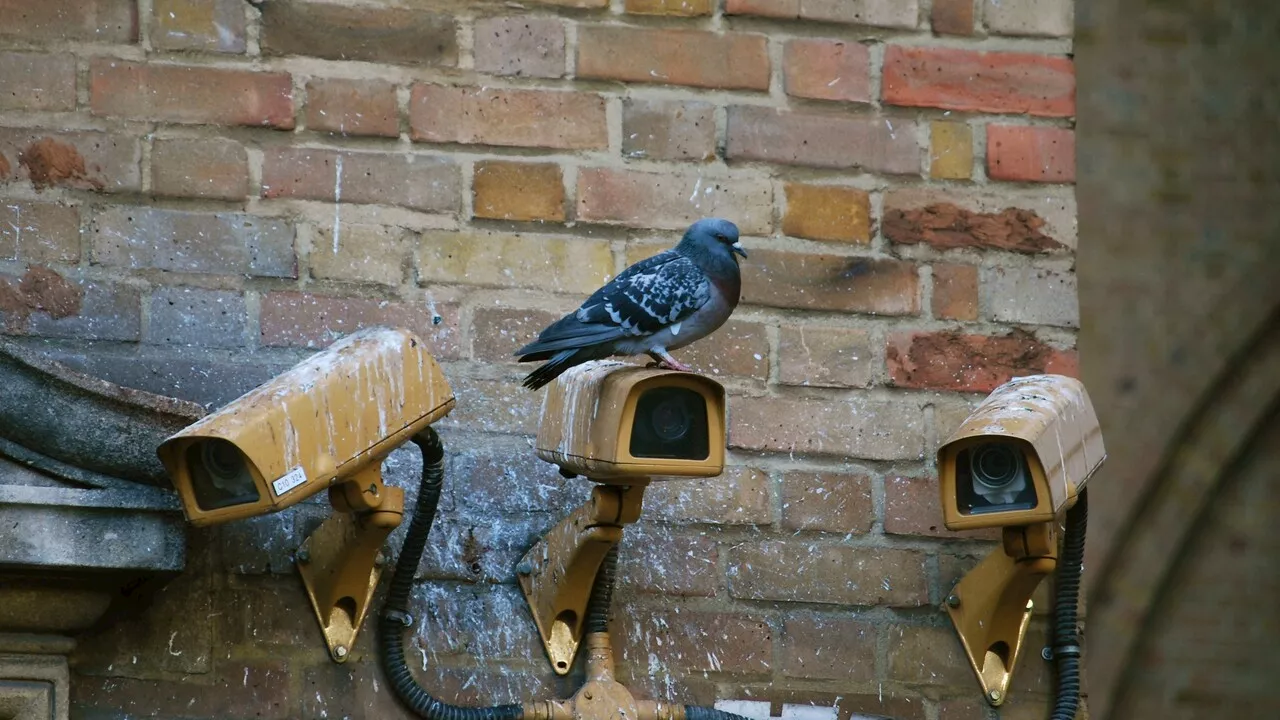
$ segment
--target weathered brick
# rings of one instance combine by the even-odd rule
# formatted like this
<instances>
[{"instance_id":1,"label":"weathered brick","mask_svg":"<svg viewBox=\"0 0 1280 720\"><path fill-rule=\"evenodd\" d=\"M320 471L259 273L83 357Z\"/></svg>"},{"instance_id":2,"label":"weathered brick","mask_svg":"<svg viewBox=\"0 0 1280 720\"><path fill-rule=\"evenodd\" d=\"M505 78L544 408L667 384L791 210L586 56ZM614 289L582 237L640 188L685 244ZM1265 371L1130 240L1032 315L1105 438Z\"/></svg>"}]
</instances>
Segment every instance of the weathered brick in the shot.
<instances>
[{"instance_id":1,"label":"weathered brick","mask_svg":"<svg viewBox=\"0 0 1280 720\"><path fill-rule=\"evenodd\" d=\"M541 654L541 644L536 632L513 633L509 621L532 622L525 601L518 588L513 586L465 587L424 584L415 588L409 609L414 616L423 618L422 624L415 629L415 635L434 654L449 656L463 655L499 659L522 659Z\"/></svg>"},{"instance_id":2,"label":"weathered brick","mask_svg":"<svg viewBox=\"0 0 1280 720\"><path fill-rule=\"evenodd\" d=\"M294 578L268 575L237 578L235 583L226 588L218 597L220 609L226 608L219 617L222 630L221 637L229 644L248 644L265 650L295 647L313 632L314 615L291 611L299 605L306 606L308 602L303 585Z\"/></svg>"},{"instance_id":3,"label":"weathered brick","mask_svg":"<svg viewBox=\"0 0 1280 720\"><path fill-rule=\"evenodd\" d=\"M769 374L769 349L765 326L761 324L747 321L729 320L711 335L674 352L682 362L712 376L737 376L766 380Z\"/></svg>"},{"instance_id":4,"label":"weathered brick","mask_svg":"<svg viewBox=\"0 0 1280 720\"><path fill-rule=\"evenodd\" d=\"M34 53L0 52L0 110L62 111L73 110L76 104L76 69L74 56L67 54L40 54Z\"/></svg>"},{"instance_id":5,"label":"weathered brick","mask_svg":"<svg viewBox=\"0 0 1280 720\"><path fill-rule=\"evenodd\" d=\"M883 118L852 117L847 115L783 110L754 106L733 106L728 109L726 157L732 160L751 160L826 168L863 168L870 171L894 174L917 174L920 170L920 149L917 142L915 123L907 120L889 121Z\"/></svg>"},{"instance_id":6,"label":"weathered brick","mask_svg":"<svg viewBox=\"0 0 1280 720\"><path fill-rule=\"evenodd\" d=\"M244 199L248 194L249 177L246 149L236 141L223 138L193 139L155 139L151 154L153 191L158 195L233 200Z\"/></svg>"},{"instance_id":7,"label":"weathered brick","mask_svg":"<svg viewBox=\"0 0 1280 720\"><path fill-rule=\"evenodd\" d=\"M731 596L743 599L863 606L882 605L900 607L919 606L928 603L924 555L915 551L823 544L797 540L772 540L738 545L731 549L727 573Z\"/></svg>"},{"instance_id":8,"label":"weathered brick","mask_svg":"<svg viewBox=\"0 0 1280 720\"><path fill-rule=\"evenodd\" d=\"M737 224L743 235L766 234L772 229L772 184L765 179L745 178L712 179L689 173L655 173L609 168L581 168L578 175L577 217L580 221L617 223L635 227L683 230L699 219L710 216L723 217Z\"/></svg>"},{"instance_id":9,"label":"weathered brick","mask_svg":"<svg viewBox=\"0 0 1280 720\"><path fill-rule=\"evenodd\" d=\"M1074 351L1059 350L1043 343L1027 332L1015 330L1004 336L966 335L956 332L920 333L895 333L889 337L886 352L886 360L891 384L901 387L988 393L1015 376L1045 373L1078 375L1078 362Z\"/></svg>"},{"instance_id":10,"label":"weathered brick","mask_svg":"<svg viewBox=\"0 0 1280 720\"><path fill-rule=\"evenodd\" d=\"M1075 136L1073 130L1061 128L1017 126L987 125L987 174L991 179L1030 182L1075 183Z\"/></svg>"},{"instance_id":11,"label":"weathered brick","mask_svg":"<svg viewBox=\"0 0 1280 720\"><path fill-rule=\"evenodd\" d=\"M153 344L172 344L235 348L246 346L247 308L243 297L240 293L185 287L166 287L157 289L152 295L150 305L150 322L144 341Z\"/></svg>"},{"instance_id":12,"label":"weathered brick","mask_svg":"<svg viewBox=\"0 0 1280 720\"><path fill-rule=\"evenodd\" d=\"M988 706L982 699L962 698L942 700L938 705L938 720L988 720Z\"/></svg>"},{"instance_id":13,"label":"weathered brick","mask_svg":"<svg viewBox=\"0 0 1280 720\"><path fill-rule=\"evenodd\" d=\"M431 156L287 147L264 150L262 177L263 198L293 198L323 201L396 205L427 212L453 212L461 205L461 171L453 160Z\"/></svg>"},{"instance_id":14,"label":"weathered brick","mask_svg":"<svg viewBox=\"0 0 1280 720\"><path fill-rule=\"evenodd\" d=\"M345 135L364 135L394 137L399 136L399 112L395 86L389 82L373 79L350 80L346 79L317 79L308 82L306 88L307 97L306 124L309 129Z\"/></svg>"},{"instance_id":15,"label":"weathered brick","mask_svg":"<svg viewBox=\"0 0 1280 720\"><path fill-rule=\"evenodd\" d=\"M536 4L548 5L564 7L581 8L603 8L608 6L610 0L531 0Z\"/></svg>"},{"instance_id":16,"label":"weathered brick","mask_svg":"<svg viewBox=\"0 0 1280 720\"><path fill-rule=\"evenodd\" d=\"M752 250L743 272L742 302L776 307L818 310L832 310L889 315L913 315L919 312L918 277L915 265L895 260L809 254L776 250Z\"/></svg>"},{"instance_id":17,"label":"weathered brick","mask_svg":"<svg viewBox=\"0 0 1280 720\"><path fill-rule=\"evenodd\" d=\"M374 283L394 287L403 283L411 254L412 240L410 233L403 228L372 224L339 222L336 226L332 224L316 228L308 258L311 274L314 278Z\"/></svg>"},{"instance_id":18,"label":"weathered brick","mask_svg":"<svg viewBox=\"0 0 1280 720\"><path fill-rule=\"evenodd\" d=\"M974 0L933 0L931 12L931 26L935 33L943 35L953 35L968 36L974 33Z\"/></svg>"},{"instance_id":19,"label":"weathered brick","mask_svg":"<svg viewBox=\"0 0 1280 720\"><path fill-rule=\"evenodd\" d=\"M639 83L655 83L707 88L768 90L770 69L765 35L730 33L719 34L707 31L587 25L578 28L577 77Z\"/></svg>"},{"instance_id":20,"label":"weathered brick","mask_svg":"<svg viewBox=\"0 0 1280 720\"><path fill-rule=\"evenodd\" d=\"M608 146L604 98L591 93L459 87L424 84L413 86L410 104L411 137L414 141L566 149L602 149Z\"/></svg>"},{"instance_id":21,"label":"weathered brick","mask_svg":"<svg viewBox=\"0 0 1280 720\"><path fill-rule=\"evenodd\" d=\"M836 40L816 39L798 39L785 42L783 62L786 94L796 97L825 100L866 103L871 101L869 62L870 57L867 45Z\"/></svg>"},{"instance_id":22,"label":"weathered brick","mask_svg":"<svg viewBox=\"0 0 1280 720\"><path fill-rule=\"evenodd\" d=\"M782 491L782 507L783 527L787 529L820 531L850 535L865 534L871 529L875 516L872 500L871 479L864 475L851 475L827 472L790 471L783 476Z\"/></svg>"},{"instance_id":23,"label":"weathered brick","mask_svg":"<svg viewBox=\"0 0 1280 720\"><path fill-rule=\"evenodd\" d=\"M169 50L198 50L228 53L244 53L246 49L246 21L243 3L239 0L153 0L151 42L155 48Z\"/></svg>"},{"instance_id":24,"label":"weathered brick","mask_svg":"<svg viewBox=\"0 0 1280 720\"><path fill-rule=\"evenodd\" d=\"M9 176L30 180L35 189L58 187L109 191L135 191L141 189L140 144L135 138L90 131L71 131L41 132L28 128L0 128L0 177Z\"/></svg>"},{"instance_id":25,"label":"weathered brick","mask_svg":"<svg viewBox=\"0 0 1280 720\"><path fill-rule=\"evenodd\" d=\"M936 121L931 123L930 176L939 179L969 179L972 173L973 157L972 132L968 124L961 122L950 122Z\"/></svg>"},{"instance_id":26,"label":"weathered brick","mask_svg":"<svg viewBox=\"0 0 1280 720\"><path fill-rule=\"evenodd\" d=\"M459 404L448 417L440 421L440 427L480 431L488 433L504 433L524 435L532 435L537 432L542 399L535 393L530 393L517 383L507 378L492 380L461 377L449 377ZM531 541L513 553L512 566L504 566L502 572L513 575L514 564L532 544ZM465 578L471 580L473 576Z\"/></svg>"},{"instance_id":27,"label":"weathered brick","mask_svg":"<svg viewBox=\"0 0 1280 720\"><path fill-rule=\"evenodd\" d=\"M787 235L817 240L868 244L871 238L870 201L868 193L863 190L849 187L787 183L785 187L786 209L782 222L782 230Z\"/></svg>"},{"instance_id":28,"label":"weathered brick","mask_svg":"<svg viewBox=\"0 0 1280 720\"><path fill-rule=\"evenodd\" d=\"M338 5L314 2L264 3L259 9L262 15L262 51L268 55L300 55L336 60L379 62L452 67L458 63L457 22L451 13L432 13L400 8Z\"/></svg>"},{"instance_id":29,"label":"weathered brick","mask_svg":"<svg viewBox=\"0 0 1280 720\"><path fill-rule=\"evenodd\" d=\"M90 64L90 104L92 113L97 116L182 123L263 126L285 129L294 128L294 109L291 80L288 73L170 65L143 64L106 58L94 58Z\"/></svg>"},{"instance_id":30,"label":"weathered brick","mask_svg":"<svg viewBox=\"0 0 1280 720\"><path fill-rule=\"evenodd\" d=\"M840 617L810 616L786 617L783 628L782 669L784 675L797 678L838 680L855 683L872 683L876 678L876 647L879 629L876 625Z\"/></svg>"},{"instance_id":31,"label":"weathered brick","mask_svg":"<svg viewBox=\"0 0 1280 720\"><path fill-rule=\"evenodd\" d=\"M936 264L932 267L933 281L932 310L934 318L967 321L977 320L978 315L978 267L970 265L948 264Z\"/></svg>"},{"instance_id":32,"label":"weathered brick","mask_svg":"<svg viewBox=\"0 0 1280 720\"><path fill-rule=\"evenodd\" d=\"M933 403L934 411L934 422L935 434L940 443L952 435L977 407L974 400L965 399L961 396L942 397Z\"/></svg>"},{"instance_id":33,"label":"weathered brick","mask_svg":"<svg viewBox=\"0 0 1280 720\"><path fill-rule=\"evenodd\" d=\"M923 450L923 420L920 408L911 403L868 400L860 398L837 401L761 397L736 397L730 413L729 445L735 448L789 453L794 452L876 460L919 459Z\"/></svg>"},{"instance_id":34,"label":"weathered brick","mask_svg":"<svg viewBox=\"0 0 1280 720\"><path fill-rule=\"evenodd\" d=\"M680 525L704 523L723 525L768 525L772 523L772 496L769 477L761 470L740 466L730 466L717 478L695 479L667 479L652 483L644 494L645 520Z\"/></svg>"},{"instance_id":35,"label":"weathered brick","mask_svg":"<svg viewBox=\"0 0 1280 720\"><path fill-rule=\"evenodd\" d=\"M472 355L475 359L489 363L513 363L517 360L512 353L537 336L538 332L560 317L560 313L541 310L498 307L478 307L475 311L471 331Z\"/></svg>"},{"instance_id":36,"label":"weathered brick","mask_svg":"<svg viewBox=\"0 0 1280 720\"><path fill-rule=\"evenodd\" d=\"M867 387L873 383L876 359L869 333L864 330L787 324L781 328L779 339L779 381L788 385L823 387Z\"/></svg>"},{"instance_id":37,"label":"weathered brick","mask_svg":"<svg viewBox=\"0 0 1280 720\"><path fill-rule=\"evenodd\" d=\"M627 13L645 15L663 15L688 17L712 15L714 3L710 0L626 0L625 9Z\"/></svg>"},{"instance_id":38,"label":"weathered brick","mask_svg":"<svg viewBox=\"0 0 1280 720\"><path fill-rule=\"evenodd\" d=\"M703 161L713 159L716 151L715 106L706 102L627 99L624 103L622 149L624 156L660 160L690 160Z\"/></svg>"},{"instance_id":39,"label":"weathered brick","mask_svg":"<svg viewBox=\"0 0 1280 720\"><path fill-rule=\"evenodd\" d=\"M670 609L633 608L616 616L610 627L622 663L644 667L650 666L656 658L657 666L676 673L697 672L752 673L768 672L772 664L772 631L765 616L739 613L697 611L679 608Z\"/></svg>"},{"instance_id":40,"label":"weathered brick","mask_svg":"<svg viewBox=\"0 0 1280 720\"><path fill-rule=\"evenodd\" d=\"M1075 76L1072 62L1069 58L1025 53L1003 52L982 52L949 48L910 47L891 45L886 50L883 73L882 98L886 104L905 106L930 107L961 111L1021 114L1050 117L1069 117L1075 114Z\"/></svg>"},{"instance_id":41,"label":"weathered brick","mask_svg":"<svg viewBox=\"0 0 1280 720\"><path fill-rule=\"evenodd\" d=\"M118 354L97 347L87 350L82 346L72 350L50 350L51 357L80 371L124 386L195 402L214 409L222 406L262 383L289 369L294 363L239 352L234 358L221 357L204 349L169 346L144 346L135 349L131 348Z\"/></svg>"},{"instance_id":42,"label":"weathered brick","mask_svg":"<svg viewBox=\"0 0 1280 720\"><path fill-rule=\"evenodd\" d=\"M9 199L0 202L0 259L38 263L52 263L75 264L80 260L80 220L77 208L54 203L32 202Z\"/></svg>"},{"instance_id":43,"label":"weathered brick","mask_svg":"<svg viewBox=\"0 0 1280 720\"><path fill-rule=\"evenodd\" d=\"M237 658L236 662L222 671L214 673L211 684L200 684L185 680L140 680L116 677L87 677L72 684L77 688L71 699L80 712L99 717L119 717L121 713L145 713L157 716L189 717L192 708L197 706L206 717L253 717L265 720L283 720L296 716L296 705L301 702L295 694L289 664L284 660L250 660Z\"/></svg>"},{"instance_id":44,"label":"weathered brick","mask_svg":"<svg viewBox=\"0 0 1280 720\"><path fill-rule=\"evenodd\" d=\"M889 640L889 678L895 681L936 685L962 686L974 682L973 673L952 627L896 625L886 628L885 632Z\"/></svg>"},{"instance_id":45,"label":"weathered brick","mask_svg":"<svg viewBox=\"0 0 1280 720\"><path fill-rule=\"evenodd\" d=\"M953 532L946 528L943 521L937 477L907 477L894 475L885 478L885 500L884 533L893 535L921 536L947 538L973 538L991 540L1000 539L1000 529Z\"/></svg>"},{"instance_id":46,"label":"weathered brick","mask_svg":"<svg viewBox=\"0 0 1280 720\"><path fill-rule=\"evenodd\" d=\"M783 18L801 18L809 20L886 27L915 28L919 9L916 0L726 0L725 14L755 15Z\"/></svg>"},{"instance_id":47,"label":"weathered brick","mask_svg":"<svg viewBox=\"0 0 1280 720\"><path fill-rule=\"evenodd\" d=\"M600 241L514 234L501 234L476 231L463 233L439 231L423 233L416 253L419 284L460 282L491 287L531 287L566 293L586 295L598 288L613 273L613 258L608 244Z\"/></svg>"},{"instance_id":48,"label":"weathered brick","mask_svg":"<svg viewBox=\"0 0 1280 720\"><path fill-rule=\"evenodd\" d=\"M991 320L1004 323L1038 324L1077 328L1080 322L1076 277L1074 273L1028 267L1011 268L997 267L983 271L982 292Z\"/></svg>"},{"instance_id":49,"label":"weathered brick","mask_svg":"<svg viewBox=\"0 0 1280 720\"><path fill-rule=\"evenodd\" d=\"M93 216L89 238L94 263L131 269L151 268L179 272L215 274L242 274L264 277L297 277L293 227L285 221L236 213L204 213L145 207L112 206L99 210Z\"/></svg>"},{"instance_id":50,"label":"weathered brick","mask_svg":"<svg viewBox=\"0 0 1280 720\"><path fill-rule=\"evenodd\" d=\"M446 477L468 478L467 483L454 485L452 496L460 511L466 515L541 513L566 514L589 500L592 483L582 479L567 479L560 476L556 467L537 458L522 439L511 438L483 443L470 443L452 446L446 468ZM447 503L451 497L447 492L442 500Z\"/></svg>"},{"instance_id":51,"label":"weathered brick","mask_svg":"<svg viewBox=\"0 0 1280 720\"><path fill-rule=\"evenodd\" d=\"M424 341L436 359L449 359L459 357L460 332L458 310L455 305L436 304L433 309L425 304L415 304L358 298L346 298L294 292L272 292L263 296L261 303L261 337L263 345L317 348L326 347L342 337L365 327L388 325L408 328Z\"/></svg>"},{"instance_id":52,"label":"weathered brick","mask_svg":"<svg viewBox=\"0 0 1280 720\"><path fill-rule=\"evenodd\" d=\"M1074 13L1075 3L1071 0L983 0L983 16L986 27L990 33L999 35L1022 36L1071 37L1074 30Z\"/></svg>"},{"instance_id":53,"label":"weathered brick","mask_svg":"<svg viewBox=\"0 0 1280 720\"><path fill-rule=\"evenodd\" d=\"M560 19L522 16L509 16L477 19L474 31L474 64L477 71L503 76L518 76L552 78L563 77L566 67L565 27Z\"/></svg>"},{"instance_id":54,"label":"weathered brick","mask_svg":"<svg viewBox=\"0 0 1280 720\"><path fill-rule=\"evenodd\" d=\"M82 340L106 340L137 341L140 333L140 295L136 289L122 284L66 277L43 266L32 265L20 277L0 275L0 325L6 332Z\"/></svg>"},{"instance_id":55,"label":"weathered brick","mask_svg":"<svg viewBox=\"0 0 1280 720\"><path fill-rule=\"evenodd\" d=\"M474 169L473 192L473 215L478 218L524 221L540 221L563 222L565 218L565 194L561 167L554 163L530 163L490 160L478 162Z\"/></svg>"},{"instance_id":56,"label":"weathered brick","mask_svg":"<svg viewBox=\"0 0 1280 720\"><path fill-rule=\"evenodd\" d=\"M80 41L123 44L137 43L139 37L137 5L133 0L44 0L37 2L22 0L0 0L0 9L5 19L0 25L0 37L17 37L26 42L65 41Z\"/></svg>"},{"instance_id":57,"label":"weathered brick","mask_svg":"<svg viewBox=\"0 0 1280 720\"><path fill-rule=\"evenodd\" d=\"M917 188L892 189L885 194L882 227L882 232L887 239L899 244L925 243L939 249L964 248L986 248L1027 253L1060 252L1074 248L1076 244L1076 207L1073 195L1048 192L1022 193L956 192Z\"/></svg>"},{"instance_id":58,"label":"weathered brick","mask_svg":"<svg viewBox=\"0 0 1280 720\"><path fill-rule=\"evenodd\" d=\"M642 528L628 530L622 545L619 562L619 585L643 592L684 597L695 596L708 597L714 595L719 585L718 552L716 541L703 535L687 536L674 536L669 528Z\"/></svg>"}]
</instances>

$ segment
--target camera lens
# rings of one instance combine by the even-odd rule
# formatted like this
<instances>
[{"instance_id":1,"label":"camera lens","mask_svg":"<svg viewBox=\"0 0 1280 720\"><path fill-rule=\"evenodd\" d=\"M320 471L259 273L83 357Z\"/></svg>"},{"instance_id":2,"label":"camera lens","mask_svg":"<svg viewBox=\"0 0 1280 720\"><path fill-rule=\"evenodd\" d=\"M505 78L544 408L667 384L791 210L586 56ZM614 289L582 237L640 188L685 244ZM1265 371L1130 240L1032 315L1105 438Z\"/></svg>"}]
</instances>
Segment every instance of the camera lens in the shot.
<instances>
[{"instance_id":1,"label":"camera lens","mask_svg":"<svg viewBox=\"0 0 1280 720\"><path fill-rule=\"evenodd\" d=\"M678 440L687 434L692 422L692 412L686 398L676 397L664 401L655 407L652 414L652 426L655 434L664 441L673 442Z\"/></svg>"},{"instance_id":2,"label":"camera lens","mask_svg":"<svg viewBox=\"0 0 1280 720\"><path fill-rule=\"evenodd\" d=\"M244 462L238 450L231 444L225 441L214 440L202 444L201 451L201 461L213 484L220 489L225 490L234 483L244 470Z\"/></svg>"},{"instance_id":3,"label":"camera lens","mask_svg":"<svg viewBox=\"0 0 1280 720\"><path fill-rule=\"evenodd\" d=\"M197 503L203 510L212 510L235 505L258 502L261 496L242 452L232 443L221 439L214 438L198 441L187 450L187 462L192 489Z\"/></svg>"},{"instance_id":4,"label":"camera lens","mask_svg":"<svg viewBox=\"0 0 1280 720\"><path fill-rule=\"evenodd\" d=\"M706 400L699 392L683 387L657 387L644 392L637 400L631 436L630 451L633 457L666 458L689 460L703 460L709 455L709 431Z\"/></svg>"},{"instance_id":5,"label":"camera lens","mask_svg":"<svg viewBox=\"0 0 1280 720\"><path fill-rule=\"evenodd\" d=\"M998 489L1007 486L1018 477L1021 464L1018 454L1007 445L990 444L980 446L974 451L972 463L973 477L975 481L989 489Z\"/></svg>"}]
</instances>

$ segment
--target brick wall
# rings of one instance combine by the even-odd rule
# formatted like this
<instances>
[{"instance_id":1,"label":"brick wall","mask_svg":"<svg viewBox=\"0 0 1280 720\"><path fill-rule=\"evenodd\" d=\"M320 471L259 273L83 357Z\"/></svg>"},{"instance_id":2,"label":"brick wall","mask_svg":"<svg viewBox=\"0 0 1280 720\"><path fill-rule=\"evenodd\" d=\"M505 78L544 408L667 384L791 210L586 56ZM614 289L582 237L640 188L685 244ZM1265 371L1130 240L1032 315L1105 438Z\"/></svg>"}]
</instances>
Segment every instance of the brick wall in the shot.
<instances>
[{"instance_id":1,"label":"brick wall","mask_svg":"<svg viewBox=\"0 0 1280 720\"><path fill-rule=\"evenodd\" d=\"M512 575L516 558L586 493L585 483L564 481L529 452L540 396L522 390L509 352L628 263L668 247L691 220L713 214L736 221L745 236L743 304L724 330L678 355L729 387L731 468L718 480L660 483L649 492L645 520L625 542L617 627L624 679L644 695L708 704L726 698L835 705L842 720L862 713L914 720L986 718L975 683L938 605L953 581L992 546L990 533L954 535L939 526L931 452L985 392L1016 373L1076 371L1074 87L1071 0L565 0L557 2L340 3L221 0L0 0L0 313L6 333L43 345L58 358L123 383L218 405L349 331L370 324L403 324L429 338L460 400L444 423L452 470L415 602L426 623L411 649L426 685L446 699L493 704L572 690L550 673ZM329 663L289 558L304 529L326 509L316 501L279 516L192 532L192 567L139 616L83 641L74 662L79 717L363 717L373 709L400 717L373 655L371 628L344 667ZM1039 717L1050 685L1033 643L1004 718ZM389 480L413 488L417 460L399 452L388 463Z\"/></svg>"}]
</instances>

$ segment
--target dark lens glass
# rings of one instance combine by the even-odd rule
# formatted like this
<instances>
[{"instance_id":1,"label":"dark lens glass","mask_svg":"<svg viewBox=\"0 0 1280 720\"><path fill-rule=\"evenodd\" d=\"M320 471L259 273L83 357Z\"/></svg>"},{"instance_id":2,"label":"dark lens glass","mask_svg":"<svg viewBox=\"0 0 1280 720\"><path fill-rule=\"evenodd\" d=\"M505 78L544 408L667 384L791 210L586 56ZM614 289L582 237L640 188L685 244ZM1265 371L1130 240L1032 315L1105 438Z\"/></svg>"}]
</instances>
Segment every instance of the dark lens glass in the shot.
<instances>
[{"instance_id":1,"label":"dark lens glass","mask_svg":"<svg viewBox=\"0 0 1280 720\"><path fill-rule=\"evenodd\" d=\"M709 456L709 432L706 403L702 395L692 389L667 387L650 390L642 394L637 402L636 413L631 436L630 453L635 457L703 460Z\"/></svg>"},{"instance_id":2,"label":"dark lens glass","mask_svg":"<svg viewBox=\"0 0 1280 720\"><path fill-rule=\"evenodd\" d=\"M960 512L970 515L1032 509L1037 505L1036 490L1021 447L1013 443L991 442L960 450L955 462L957 502Z\"/></svg>"},{"instance_id":3,"label":"dark lens glass","mask_svg":"<svg viewBox=\"0 0 1280 720\"><path fill-rule=\"evenodd\" d=\"M989 488L995 489L1009 485L1016 479L1020 464L1020 460L1015 451L1007 446L990 444L977 447L974 451L973 468L974 480Z\"/></svg>"},{"instance_id":4,"label":"dark lens glass","mask_svg":"<svg viewBox=\"0 0 1280 720\"><path fill-rule=\"evenodd\" d=\"M225 440L217 439L209 439L196 442L187 450L187 462L192 488L197 504L204 510L212 510L241 504L254 503L260 500L260 492L250 472L246 458L235 445Z\"/></svg>"}]
</instances>

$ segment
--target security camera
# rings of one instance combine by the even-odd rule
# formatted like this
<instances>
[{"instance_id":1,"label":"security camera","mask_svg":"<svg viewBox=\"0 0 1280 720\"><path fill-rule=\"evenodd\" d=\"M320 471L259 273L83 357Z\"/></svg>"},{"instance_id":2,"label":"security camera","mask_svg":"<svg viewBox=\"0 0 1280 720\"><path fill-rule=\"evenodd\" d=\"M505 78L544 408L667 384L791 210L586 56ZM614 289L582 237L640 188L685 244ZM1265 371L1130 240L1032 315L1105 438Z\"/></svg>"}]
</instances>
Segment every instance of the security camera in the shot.
<instances>
[{"instance_id":1,"label":"security camera","mask_svg":"<svg viewBox=\"0 0 1280 720\"><path fill-rule=\"evenodd\" d=\"M376 473L383 458L408 439L451 411L456 403L449 385L424 343L406 330L373 327L350 335L167 439L157 451L180 497L187 519L194 525L208 525L280 511L371 467Z\"/></svg>"},{"instance_id":2,"label":"security camera","mask_svg":"<svg viewBox=\"0 0 1280 720\"><path fill-rule=\"evenodd\" d=\"M596 361L572 368L551 385L543 401L536 449L539 458L559 466L564 474L581 474L597 482L654 476L713 477L723 472L725 451L725 391L719 383L698 374L636 366L614 361Z\"/></svg>"},{"instance_id":3,"label":"security camera","mask_svg":"<svg viewBox=\"0 0 1280 720\"><path fill-rule=\"evenodd\" d=\"M1035 375L1013 379L994 390L937 451L944 524L951 530L1020 526L1049 522L1074 503L1078 493L1106 458L1098 419L1082 382L1061 375Z\"/></svg>"}]
</instances>

